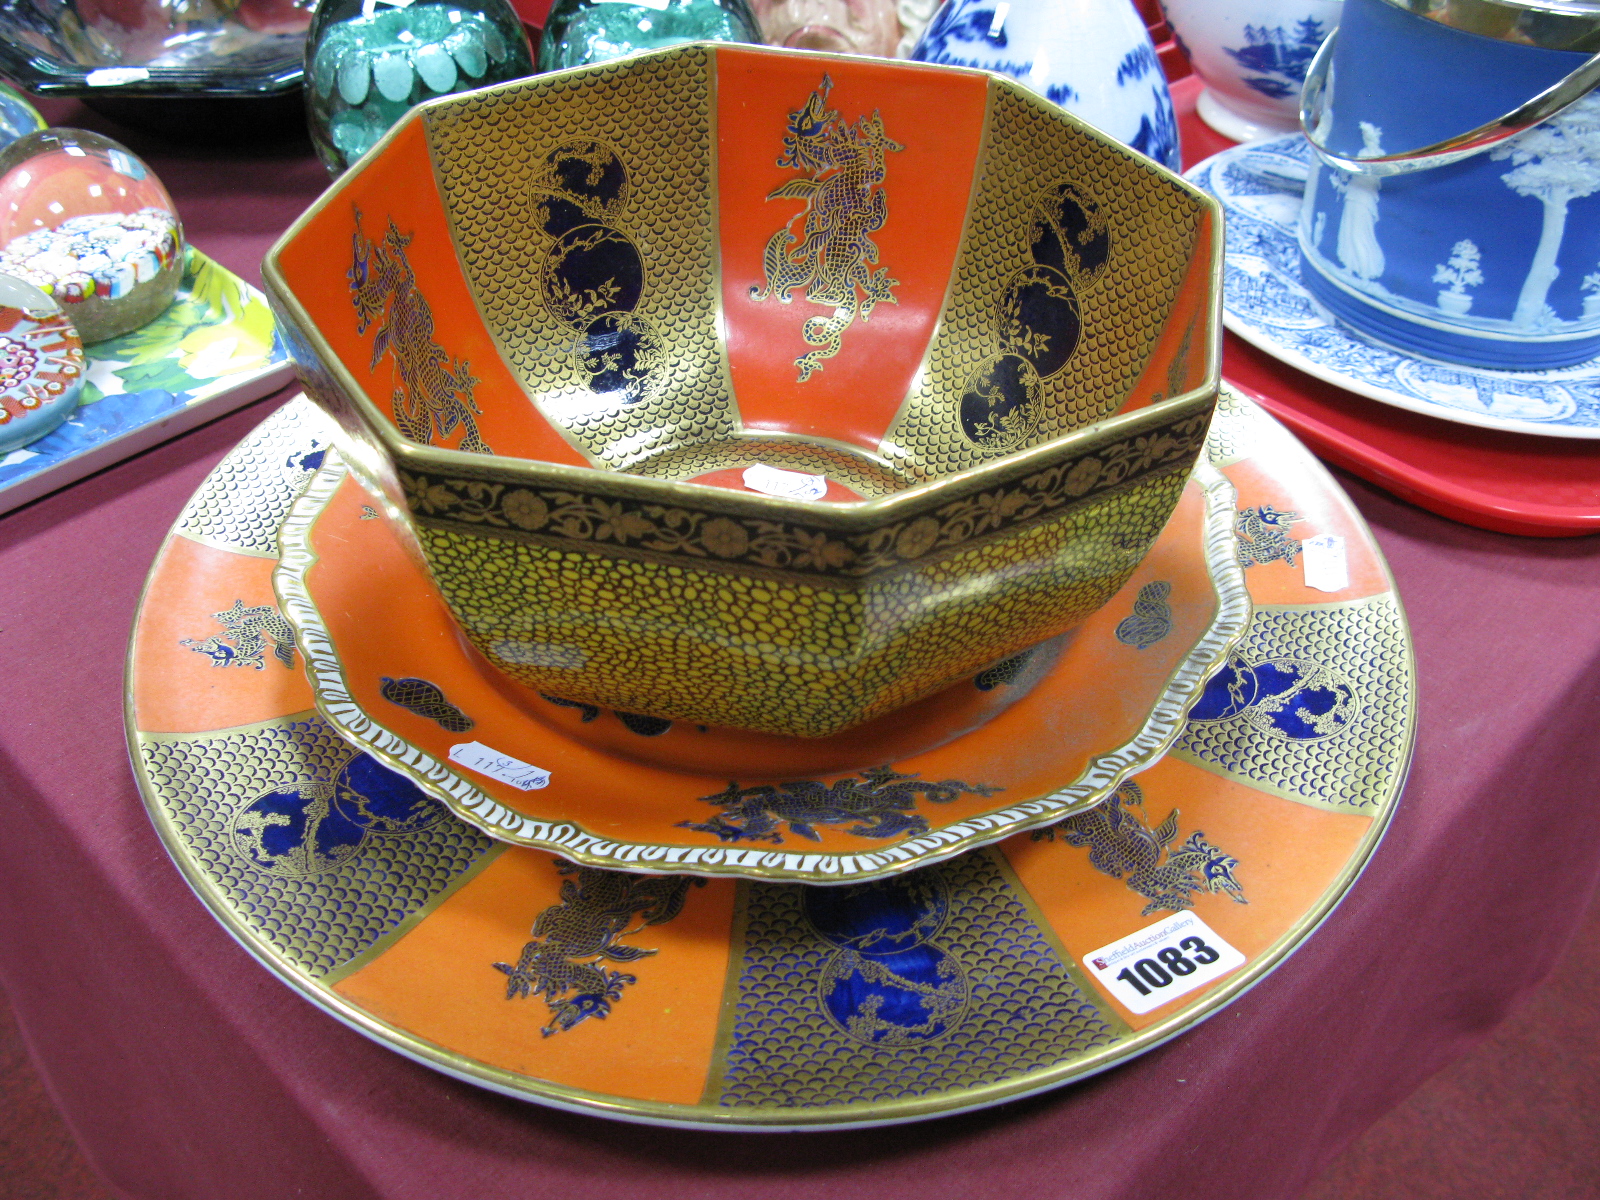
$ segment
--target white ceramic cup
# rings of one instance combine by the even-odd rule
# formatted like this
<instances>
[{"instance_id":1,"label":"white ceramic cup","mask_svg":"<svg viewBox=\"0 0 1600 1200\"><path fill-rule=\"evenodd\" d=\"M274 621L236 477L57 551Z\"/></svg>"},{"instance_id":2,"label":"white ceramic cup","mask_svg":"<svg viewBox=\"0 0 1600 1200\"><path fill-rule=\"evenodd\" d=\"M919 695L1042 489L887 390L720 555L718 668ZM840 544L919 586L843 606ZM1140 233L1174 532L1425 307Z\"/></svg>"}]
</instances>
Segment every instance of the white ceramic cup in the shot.
<instances>
[{"instance_id":1,"label":"white ceramic cup","mask_svg":"<svg viewBox=\"0 0 1600 1200\"><path fill-rule=\"evenodd\" d=\"M1305 71L1320 43L1338 24L1343 0L1162 0L1166 15L1195 71L1207 85L1197 102L1197 112L1211 127L1242 143L1278 136L1298 129L1298 105Z\"/></svg>"}]
</instances>

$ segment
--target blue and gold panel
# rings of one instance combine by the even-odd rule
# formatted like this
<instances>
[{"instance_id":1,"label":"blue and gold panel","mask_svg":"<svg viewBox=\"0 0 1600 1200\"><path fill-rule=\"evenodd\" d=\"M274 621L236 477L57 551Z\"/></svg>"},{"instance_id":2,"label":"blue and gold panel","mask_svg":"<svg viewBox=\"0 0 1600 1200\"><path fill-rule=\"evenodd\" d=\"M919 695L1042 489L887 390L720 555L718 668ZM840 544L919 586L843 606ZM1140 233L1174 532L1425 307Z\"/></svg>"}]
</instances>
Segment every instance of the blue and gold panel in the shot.
<instances>
[{"instance_id":1,"label":"blue and gold panel","mask_svg":"<svg viewBox=\"0 0 1600 1200\"><path fill-rule=\"evenodd\" d=\"M731 986L719 1072L708 1085L707 1102L726 1107L804 1108L809 1106L906 1100L1019 1077L1112 1044L1127 1032L1120 1019L1096 1001L1075 966L1031 914L997 852L988 849L890 879L837 888L741 884L735 942L738 980Z\"/></svg>"},{"instance_id":2,"label":"blue and gold panel","mask_svg":"<svg viewBox=\"0 0 1600 1200\"><path fill-rule=\"evenodd\" d=\"M1372 812L1381 804L1410 753L1409 721L1413 686L1404 619L1393 592L1329 605L1258 606L1245 637L1190 710L1188 723L1171 755L1274 795L1343 812Z\"/></svg>"},{"instance_id":3,"label":"blue and gold panel","mask_svg":"<svg viewBox=\"0 0 1600 1200\"><path fill-rule=\"evenodd\" d=\"M728 436L739 422L722 347L719 280L702 265L716 260L715 169L711 156L715 80L709 52L697 51L546 80L538 104L526 104L526 89L485 89L455 104L424 109L430 152L461 263L484 324L534 406L597 465L622 469L684 440ZM521 397L487 397L490 408L520 409Z\"/></svg>"},{"instance_id":4,"label":"blue and gold panel","mask_svg":"<svg viewBox=\"0 0 1600 1200\"><path fill-rule=\"evenodd\" d=\"M358 752L313 713L202 735L138 734L137 753L166 819L205 881L255 935L311 978L325 979L426 910L472 873L497 842L457 819L405 779Z\"/></svg>"},{"instance_id":5,"label":"blue and gold panel","mask_svg":"<svg viewBox=\"0 0 1600 1200\"><path fill-rule=\"evenodd\" d=\"M278 554L277 530L290 505L322 463L336 429L331 419L307 403L284 405L255 430L217 466L182 510L174 531L202 544L242 554L276 559Z\"/></svg>"}]
</instances>

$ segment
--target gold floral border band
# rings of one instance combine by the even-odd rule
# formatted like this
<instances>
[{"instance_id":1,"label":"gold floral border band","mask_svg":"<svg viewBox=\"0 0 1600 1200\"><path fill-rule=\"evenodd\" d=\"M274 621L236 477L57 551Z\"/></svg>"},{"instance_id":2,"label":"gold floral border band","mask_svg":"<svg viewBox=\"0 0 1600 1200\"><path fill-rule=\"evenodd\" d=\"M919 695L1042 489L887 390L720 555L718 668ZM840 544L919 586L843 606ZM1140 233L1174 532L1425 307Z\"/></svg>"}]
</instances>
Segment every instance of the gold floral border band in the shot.
<instances>
[{"instance_id":1,"label":"gold floral border band","mask_svg":"<svg viewBox=\"0 0 1600 1200\"><path fill-rule=\"evenodd\" d=\"M615 485L627 476L596 479L609 486L588 489L530 485L514 473L462 464L447 474L402 467L399 475L414 521L430 528L477 533L489 528L510 538L562 549L604 549L607 553L656 561L691 560L697 564L763 568L802 576L858 578L898 569L939 553L950 552L1053 517L1117 489L1191 466L1205 441L1210 403L1203 412L1162 410L1156 419L1109 443L1090 445L1080 454L1012 480L1000 481L929 510L851 533L850 526L864 524L864 515L843 507L836 516L824 507L809 522L787 517L780 507L772 518L751 517L718 503L718 491L708 488L694 504L638 499Z\"/></svg>"}]
</instances>

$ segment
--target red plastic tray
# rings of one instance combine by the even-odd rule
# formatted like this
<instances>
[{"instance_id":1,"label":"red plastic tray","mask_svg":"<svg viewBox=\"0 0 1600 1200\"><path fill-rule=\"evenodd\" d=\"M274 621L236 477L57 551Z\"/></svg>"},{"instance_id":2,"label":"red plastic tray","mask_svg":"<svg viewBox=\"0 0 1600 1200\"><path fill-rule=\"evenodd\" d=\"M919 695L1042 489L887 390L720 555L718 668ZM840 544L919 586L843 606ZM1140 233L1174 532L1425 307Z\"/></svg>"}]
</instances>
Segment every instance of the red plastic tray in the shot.
<instances>
[{"instance_id":1,"label":"red plastic tray","mask_svg":"<svg viewBox=\"0 0 1600 1200\"><path fill-rule=\"evenodd\" d=\"M1320 457L1418 506L1469 525L1518 535L1558 537L1600 533L1600 441L1542 437L1482 429L1435 419L1363 398L1299 371L1228 333L1224 339L1223 375L1280 419ZM1192 75L1171 85L1182 135L1186 167L1234 144L1200 121L1193 108L1202 84Z\"/></svg>"}]
</instances>

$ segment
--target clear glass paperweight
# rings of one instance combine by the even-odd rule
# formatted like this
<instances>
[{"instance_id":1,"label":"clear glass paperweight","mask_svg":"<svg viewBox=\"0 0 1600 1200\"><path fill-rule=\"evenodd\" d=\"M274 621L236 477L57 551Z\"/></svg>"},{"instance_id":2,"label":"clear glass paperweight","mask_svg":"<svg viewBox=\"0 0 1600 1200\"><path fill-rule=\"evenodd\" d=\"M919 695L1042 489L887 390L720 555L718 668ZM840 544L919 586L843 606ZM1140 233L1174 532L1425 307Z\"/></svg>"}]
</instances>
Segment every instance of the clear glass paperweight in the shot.
<instances>
[{"instance_id":1,"label":"clear glass paperweight","mask_svg":"<svg viewBox=\"0 0 1600 1200\"><path fill-rule=\"evenodd\" d=\"M162 313L172 301L183 273L183 234L170 196L146 164L119 143L84 130L53 128L27 134L0 150L0 272L34 286L60 305L87 345L139 328Z\"/></svg>"},{"instance_id":2,"label":"clear glass paperweight","mask_svg":"<svg viewBox=\"0 0 1600 1200\"><path fill-rule=\"evenodd\" d=\"M47 124L23 95L4 84L0 84L0 147L30 133L45 128Z\"/></svg>"}]
</instances>

